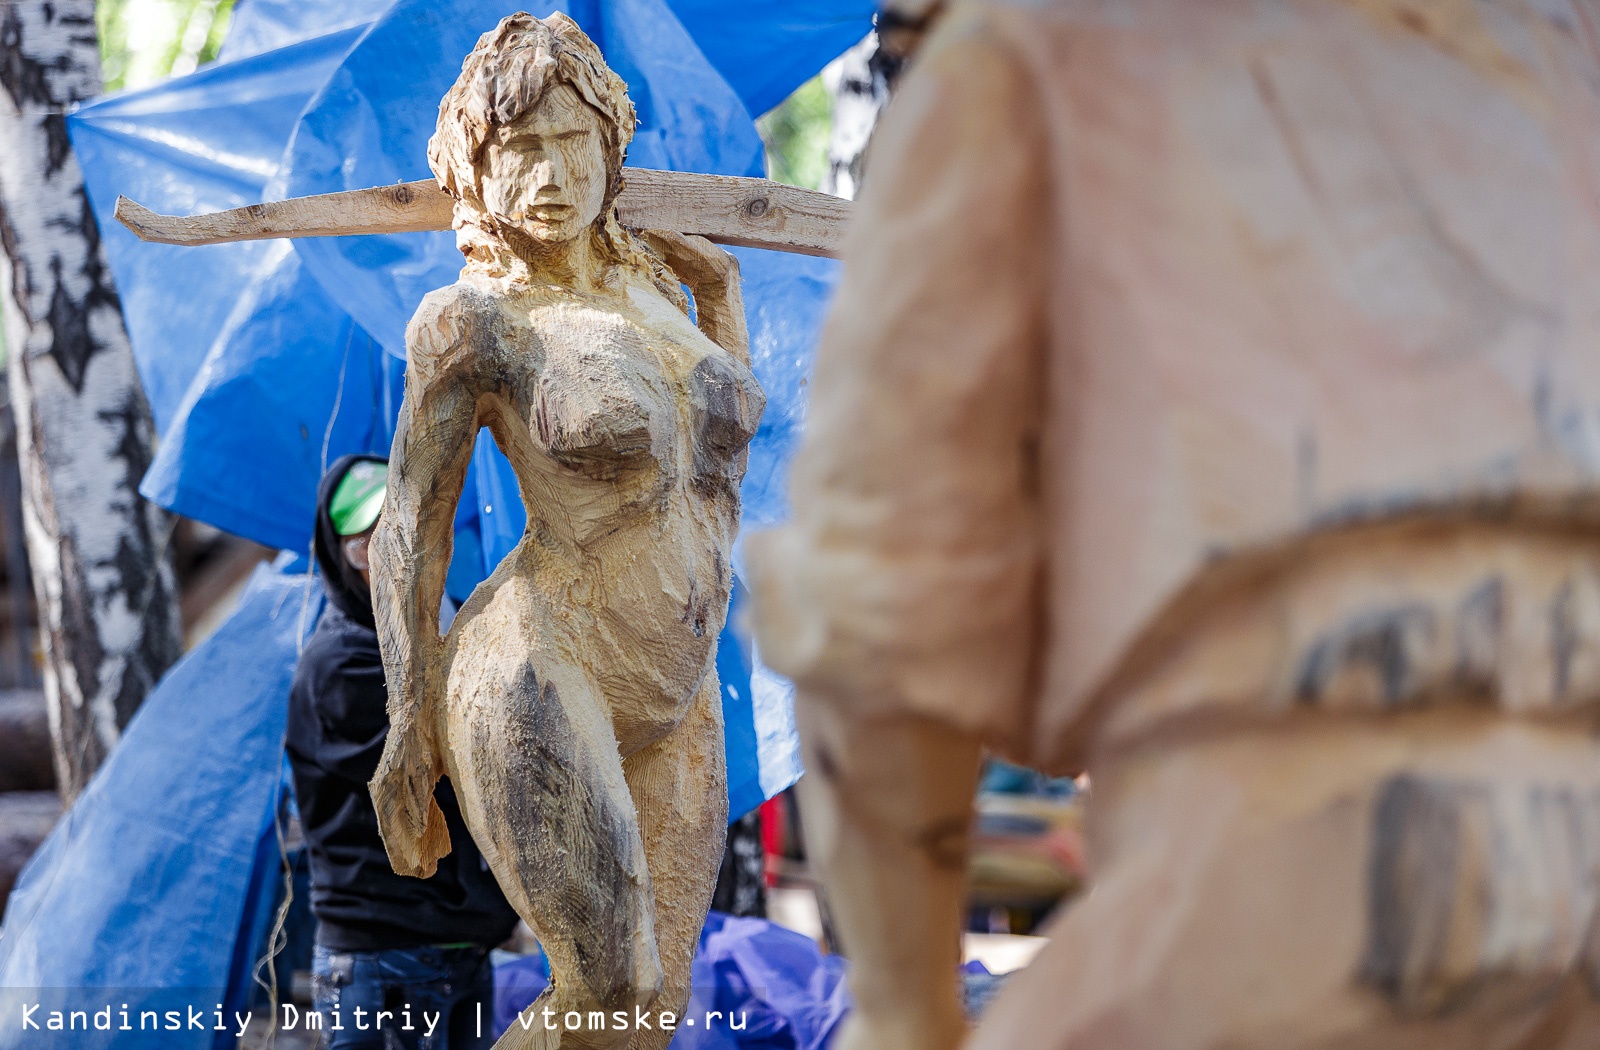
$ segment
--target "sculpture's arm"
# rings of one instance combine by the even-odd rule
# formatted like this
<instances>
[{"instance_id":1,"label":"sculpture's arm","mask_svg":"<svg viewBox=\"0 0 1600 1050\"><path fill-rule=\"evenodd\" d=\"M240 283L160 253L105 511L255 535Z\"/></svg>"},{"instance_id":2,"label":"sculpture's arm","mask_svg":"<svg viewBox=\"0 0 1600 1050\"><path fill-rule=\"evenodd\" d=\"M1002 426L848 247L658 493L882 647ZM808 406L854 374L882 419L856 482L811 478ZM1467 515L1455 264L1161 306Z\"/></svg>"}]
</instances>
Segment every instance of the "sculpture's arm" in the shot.
<instances>
[{"instance_id":1,"label":"sculpture's arm","mask_svg":"<svg viewBox=\"0 0 1600 1050\"><path fill-rule=\"evenodd\" d=\"M980 770L980 749L977 740L949 726L918 718L854 719L845 714L840 699L802 688L796 707L807 773L798 784L809 859L823 878L843 954L852 959L851 991L859 1010L838 1045L839 1050L953 1050L965 1030L958 987L961 946L959 931L966 912L967 870L973 801Z\"/></svg>"},{"instance_id":2,"label":"sculpture's arm","mask_svg":"<svg viewBox=\"0 0 1600 1050\"><path fill-rule=\"evenodd\" d=\"M981 24L987 9L972 4L935 32L880 125L839 288L813 371L804 445L792 465L792 525L747 539L745 553L763 659L797 684L796 708L808 755L802 809L846 954L858 1007L840 1041L849 1050L954 1050L965 1035L956 972L980 741L1026 755L1034 686L1042 513L1036 464L1048 374L1044 362L1049 197L1044 181L1047 134L1021 62Z\"/></svg>"},{"instance_id":3,"label":"sculpture's arm","mask_svg":"<svg viewBox=\"0 0 1600 1050\"><path fill-rule=\"evenodd\" d=\"M693 294L698 328L710 339L746 365L750 364L748 327L744 310L738 262L734 257L705 238L658 230L645 230L642 234Z\"/></svg>"},{"instance_id":4,"label":"sculpture's arm","mask_svg":"<svg viewBox=\"0 0 1600 1050\"><path fill-rule=\"evenodd\" d=\"M442 693L447 666L437 620L451 554L453 521L478 426L476 393L458 365L469 347L470 324L446 298L448 290L427 298L407 330L408 360L406 391L391 452L389 480L383 513L373 539L373 604L387 680L390 729L380 766L370 786L385 846L396 872L427 877L450 846L442 815L431 796L443 767L434 731L433 705Z\"/></svg>"}]
</instances>

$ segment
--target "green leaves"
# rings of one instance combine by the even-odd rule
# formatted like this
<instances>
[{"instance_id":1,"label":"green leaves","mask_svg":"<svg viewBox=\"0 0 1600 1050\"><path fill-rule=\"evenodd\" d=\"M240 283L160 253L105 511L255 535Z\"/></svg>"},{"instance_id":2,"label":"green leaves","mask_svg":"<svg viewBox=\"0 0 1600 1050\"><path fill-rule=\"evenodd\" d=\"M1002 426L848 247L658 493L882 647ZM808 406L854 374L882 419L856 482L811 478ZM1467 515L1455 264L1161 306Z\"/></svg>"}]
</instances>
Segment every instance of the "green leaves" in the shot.
<instances>
[{"instance_id":1,"label":"green leaves","mask_svg":"<svg viewBox=\"0 0 1600 1050\"><path fill-rule=\"evenodd\" d=\"M833 119L832 98L819 75L804 84L782 103L757 121L757 127L767 148L769 177L777 181L809 189L819 189L828 170L828 148Z\"/></svg>"},{"instance_id":2,"label":"green leaves","mask_svg":"<svg viewBox=\"0 0 1600 1050\"><path fill-rule=\"evenodd\" d=\"M235 0L98 0L95 8L106 91L143 86L169 76L185 74L217 57Z\"/></svg>"}]
</instances>

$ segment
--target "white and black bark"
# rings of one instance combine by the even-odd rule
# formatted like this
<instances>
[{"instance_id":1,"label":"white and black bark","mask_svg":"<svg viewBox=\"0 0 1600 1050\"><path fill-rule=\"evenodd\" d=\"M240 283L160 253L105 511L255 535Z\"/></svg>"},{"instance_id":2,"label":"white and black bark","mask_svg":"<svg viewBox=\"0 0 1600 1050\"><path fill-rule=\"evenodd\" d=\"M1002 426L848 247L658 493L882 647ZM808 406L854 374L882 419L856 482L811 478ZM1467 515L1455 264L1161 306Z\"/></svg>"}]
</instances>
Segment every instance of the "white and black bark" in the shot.
<instances>
[{"instance_id":1,"label":"white and black bark","mask_svg":"<svg viewBox=\"0 0 1600 1050\"><path fill-rule=\"evenodd\" d=\"M102 83L92 0L0 0L0 283L9 352L8 375L17 428L27 543L39 613L44 677L59 790L69 801L83 788L151 687L181 653L181 635L168 547L170 519L136 492L151 457L154 427L136 372L119 305L65 126L68 107L99 93Z\"/></svg>"},{"instance_id":2,"label":"white and black bark","mask_svg":"<svg viewBox=\"0 0 1600 1050\"><path fill-rule=\"evenodd\" d=\"M925 37L944 10L944 0L886 0L877 18L875 31L829 65L822 76L833 98L833 122L829 146L829 170L820 189L852 200L858 195L866 169L868 152L877 121L890 100L897 81Z\"/></svg>"},{"instance_id":3,"label":"white and black bark","mask_svg":"<svg viewBox=\"0 0 1600 1050\"><path fill-rule=\"evenodd\" d=\"M867 150L879 115L888 102L890 91L886 70L882 67L877 35L874 31L824 69L824 82L833 98L833 122L829 145L829 169L820 188L825 192L849 199L856 198L864 171Z\"/></svg>"}]
</instances>

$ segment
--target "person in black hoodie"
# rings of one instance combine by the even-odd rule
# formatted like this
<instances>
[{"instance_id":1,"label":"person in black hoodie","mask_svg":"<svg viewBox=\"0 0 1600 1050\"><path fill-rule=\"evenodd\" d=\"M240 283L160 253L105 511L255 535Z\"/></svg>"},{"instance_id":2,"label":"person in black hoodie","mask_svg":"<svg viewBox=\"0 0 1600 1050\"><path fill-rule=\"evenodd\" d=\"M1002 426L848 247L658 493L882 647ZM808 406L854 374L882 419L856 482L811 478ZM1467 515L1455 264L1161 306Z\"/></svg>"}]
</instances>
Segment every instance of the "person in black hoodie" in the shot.
<instances>
[{"instance_id":1,"label":"person in black hoodie","mask_svg":"<svg viewBox=\"0 0 1600 1050\"><path fill-rule=\"evenodd\" d=\"M518 921L465 827L448 780L441 780L434 795L446 819L454 848L427 880L402 876L391 870L367 787L382 754L388 729L385 681L371 603L366 547L382 503L388 463L378 456L346 456L333 465L319 484L314 550L329 602L300 659L293 682L286 744L310 863L312 909L317 921L313 969L313 1006L322 1013L330 1050L401 1047L434 1050L489 1046L493 983L488 952L510 935Z\"/></svg>"}]
</instances>

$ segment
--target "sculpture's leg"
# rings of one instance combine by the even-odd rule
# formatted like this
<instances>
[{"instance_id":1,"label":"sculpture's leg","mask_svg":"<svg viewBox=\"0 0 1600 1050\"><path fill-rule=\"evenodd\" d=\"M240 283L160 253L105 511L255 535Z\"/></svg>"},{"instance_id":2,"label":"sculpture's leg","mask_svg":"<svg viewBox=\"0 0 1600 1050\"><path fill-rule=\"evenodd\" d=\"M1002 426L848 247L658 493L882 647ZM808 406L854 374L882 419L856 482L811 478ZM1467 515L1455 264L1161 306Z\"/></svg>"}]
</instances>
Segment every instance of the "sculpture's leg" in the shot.
<instances>
[{"instance_id":1,"label":"sculpture's leg","mask_svg":"<svg viewBox=\"0 0 1600 1050\"><path fill-rule=\"evenodd\" d=\"M629 1028L616 1024L616 1015L650 1007L662 985L653 927L653 904L643 848L612 729L600 698L581 671L527 666L509 675L491 670L451 699L446 717L455 780L467 825L494 870L509 902L534 930L550 960L553 985L496 1044L498 1048L618 1047L627 1043Z\"/></svg>"},{"instance_id":2,"label":"sculpture's leg","mask_svg":"<svg viewBox=\"0 0 1600 1050\"><path fill-rule=\"evenodd\" d=\"M714 890L727 828L727 795L720 687L714 673L699 691L684 721L663 739L629 757L622 765L636 806L656 902L655 929L664 982L653 1013L668 1011L680 1017L689 996L690 968ZM657 1029L637 1032L628 1050L658 1050L669 1042L673 1034Z\"/></svg>"},{"instance_id":3,"label":"sculpture's leg","mask_svg":"<svg viewBox=\"0 0 1600 1050\"><path fill-rule=\"evenodd\" d=\"M947 727L911 718L870 721L847 717L848 705L801 695L797 707L808 773L799 784L809 857L822 874L843 950L853 963L849 982L858 1007L840 1039L841 1050L953 1050L966 1034L965 1019L957 992L961 926L965 908L969 835L981 754L977 742Z\"/></svg>"},{"instance_id":4,"label":"sculpture's leg","mask_svg":"<svg viewBox=\"0 0 1600 1050\"><path fill-rule=\"evenodd\" d=\"M1093 758L1089 821L1094 890L1067 909L1039 958L1009 981L980 1024L970 1050L1152 1048L1261 1050L1592 1050L1600 1045L1600 1004L1594 996L1600 887L1600 746L1582 721L1545 725L1459 708L1408 715L1345 719L1312 713L1273 727L1224 727L1151 742L1137 753Z\"/></svg>"}]
</instances>

